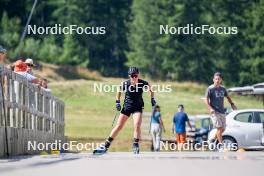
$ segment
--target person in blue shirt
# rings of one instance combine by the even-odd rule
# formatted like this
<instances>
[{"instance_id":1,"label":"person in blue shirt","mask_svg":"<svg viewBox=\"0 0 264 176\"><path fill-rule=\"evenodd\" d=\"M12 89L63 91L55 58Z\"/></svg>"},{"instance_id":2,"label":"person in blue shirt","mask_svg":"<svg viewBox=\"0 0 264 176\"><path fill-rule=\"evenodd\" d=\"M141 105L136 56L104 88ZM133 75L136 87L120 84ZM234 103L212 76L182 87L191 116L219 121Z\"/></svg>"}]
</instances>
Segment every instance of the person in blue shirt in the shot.
<instances>
[{"instance_id":1,"label":"person in blue shirt","mask_svg":"<svg viewBox=\"0 0 264 176\"><path fill-rule=\"evenodd\" d=\"M165 134L165 130L161 116L160 110L160 106L156 105L154 109L154 111L151 118L151 133L153 144L154 151L159 151L160 149L160 143L162 134L162 130L163 130Z\"/></svg>"},{"instance_id":2,"label":"person in blue shirt","mask_svg":"<svg viewBox=\"0 0 264 176\"><path fill-rule=\"evenodd\" d=\"M184 111L184 107L181 103L178 107L178 112L176 113L175 114L173 118L173 134L175 131L176 135L176 140L180 147L181 149L182 144L186 142L186 121L188 125L192 130L192 127L190 123L187 115Z\"/></svg>"}]
</instances>

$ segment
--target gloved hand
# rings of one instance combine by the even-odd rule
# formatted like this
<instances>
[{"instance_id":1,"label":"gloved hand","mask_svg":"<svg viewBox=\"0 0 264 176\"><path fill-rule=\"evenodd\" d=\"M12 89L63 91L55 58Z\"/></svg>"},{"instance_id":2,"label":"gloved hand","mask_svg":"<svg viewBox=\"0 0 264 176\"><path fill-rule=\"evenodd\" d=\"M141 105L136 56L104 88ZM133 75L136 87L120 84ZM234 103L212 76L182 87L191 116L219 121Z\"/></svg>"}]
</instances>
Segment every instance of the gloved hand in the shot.
<instances>
[{"instance_id":1,"label":"gloved hand","mask_svg":"<svg viewBox=\"0 0 264 176\"><path fill-rule=\"evenodd\" d=\"M151 101L152 107L156 105L156 102L154 98L155 97L151 98Z\"/></svg>"},{"instance_id":2,"label":"gloved hand","mask_svg":"<svg viewBox=\"0 0 264 176\"><path fill-rule=\"evenodd\" d=\"M121 108L120 100L116 100L116 108L118 112L119 110L120 112Z\"/></svg>"}]
</instances>

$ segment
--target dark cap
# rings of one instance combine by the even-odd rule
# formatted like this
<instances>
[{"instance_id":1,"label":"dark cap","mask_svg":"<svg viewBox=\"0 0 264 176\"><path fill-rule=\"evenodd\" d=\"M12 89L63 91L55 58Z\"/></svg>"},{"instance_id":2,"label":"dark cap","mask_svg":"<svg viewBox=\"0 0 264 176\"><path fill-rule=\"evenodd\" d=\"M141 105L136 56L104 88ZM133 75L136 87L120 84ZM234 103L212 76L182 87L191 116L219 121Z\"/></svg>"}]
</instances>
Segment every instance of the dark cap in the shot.
<instances>
[{"instance_id":1,"label":"dark cap","mask_svg":"<svg viewBox=\"0 0 264 176\"><path fill-rule=\"evenodd\" d=\"M181 103L179 106L178 104L178 108L180 108L184 109L184 107Z\"/></svg>"},{"instance_id":2,"label":"dark cap","mask_svg":"<svg viewBox=\"0 0 264 176\"><path fill-rule=\"evenodd\" d=\"M216 72L215 74L214 72L214 77L217 76L221 77L222 79L222 74L220 72Z\"/></svg>"},{"instance_id":3,"label":"dark cap","mask_svg":"<svg viewBox=\"0 0 264 176\"><path fill-rule=\"evenodd\" d=\"M139 74L139 69L136 67L129 67L128 74L129 75L135 74Z\"/></svg>"}]
</instances>

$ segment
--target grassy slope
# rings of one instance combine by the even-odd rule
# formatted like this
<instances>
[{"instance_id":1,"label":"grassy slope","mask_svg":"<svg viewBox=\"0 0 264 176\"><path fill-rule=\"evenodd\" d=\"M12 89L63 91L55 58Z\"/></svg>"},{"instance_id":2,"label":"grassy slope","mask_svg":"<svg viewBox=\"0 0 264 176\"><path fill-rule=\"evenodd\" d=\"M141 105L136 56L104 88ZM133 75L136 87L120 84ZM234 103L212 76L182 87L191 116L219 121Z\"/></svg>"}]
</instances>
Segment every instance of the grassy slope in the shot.
<instances>
[{"instance_id":1,"label":"grassy slope","mask_svg":"<svg viewBox=\"0 0 264 176\"><path fill-rule=\"evenodd\" d=\"M112 120L115 114L114 104L115 100L115 93L102 93L94 92L94 83L113 84L119 84L123 79L103 78L99 81L80 80L60 81L49 83L54 95L65 101L66 107L66 135L73 139L77 139L85 141L102 140L110 133ZM165 125L168 131L165 135L167 137L171 136L170 130L171 128L171 119L178 106L180 103L185 105L186 112L189 114L206 114L207 111L202 99L206 87L205 86L192 83L183 83L163 82L157 84L168 84L172 85L172 92L168 93L157 93L156 98L161 107L161 109ZM130 146L130 141L132 138L132 122L130 119L126 126L116 141L112 150L127 150ZM234 100L240 109L247 108L263 108L262 103L251 97L240 97L235 96ZM145 93L144 97L145 103L145 111L151 111L150 100L149 95Z\"/></svg>"}]
</instances>

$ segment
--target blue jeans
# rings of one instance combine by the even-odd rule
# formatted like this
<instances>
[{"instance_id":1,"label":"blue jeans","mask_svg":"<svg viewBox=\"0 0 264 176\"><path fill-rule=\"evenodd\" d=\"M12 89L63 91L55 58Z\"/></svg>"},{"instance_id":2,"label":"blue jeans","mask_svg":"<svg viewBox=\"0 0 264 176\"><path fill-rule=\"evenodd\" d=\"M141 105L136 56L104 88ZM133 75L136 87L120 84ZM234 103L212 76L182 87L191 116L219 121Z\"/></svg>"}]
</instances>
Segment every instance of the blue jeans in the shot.
<instances>
[{"instance_id":1,"label":"blue jeans","mask_svg":"<svg viewBox=\"0 0 264 176\"><path fill-rule=\"evenodd\" d=\"M160 124L154 123L152 123L151 126L151 134L153 142L153 146L155 151L159 151L160 149L160 145L162 130L160 126Z\"/></svg>"}]
</instances>

